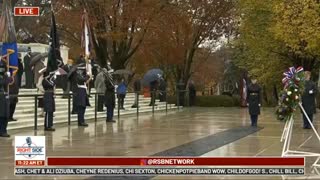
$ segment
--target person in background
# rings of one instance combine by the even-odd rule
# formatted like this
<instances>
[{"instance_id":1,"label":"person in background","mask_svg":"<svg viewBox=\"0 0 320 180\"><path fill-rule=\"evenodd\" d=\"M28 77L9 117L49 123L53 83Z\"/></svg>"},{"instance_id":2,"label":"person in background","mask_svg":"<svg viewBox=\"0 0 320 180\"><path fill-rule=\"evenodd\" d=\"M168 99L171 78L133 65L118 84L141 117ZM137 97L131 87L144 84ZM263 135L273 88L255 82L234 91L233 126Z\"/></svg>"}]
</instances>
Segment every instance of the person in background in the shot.
<instances>
[{"instance_id":1,"label":"person in background","mask_svg":"<svg viewBox=\"0 0 320 180\"><path fill-rule=\"evenodd\" d=\"M155 104L156 94L156 92L158 88L158 84L159 84L158 80L157 80L150 82L150 86L151 100L149 106L157 106L157 104Z\"/></svg>"},{"instance_id":2,"label":"person in background","mask_svg":"<svg viewBox=\"0 0 320 180\"><path fill-rule=\"evenodd\" d=\"M70 93L70 88L71 84L68 78L68 75L67 75L70 71L73 65L73 61L72 59L68 59L68 60L67 64L63 65L62 69L67 73L66 75L62 75L61 78L63 82L62 87L63 91L63 95L64 94L62 98L68 98L68 94Z\"/></svg>"},{"instance_id":3,"label":"person in background","mask_svg":"<svg viewBox=\"0 0 320 180\"><path fill-rule=\"evenodd\" d=\"M311 72L309 71L305 71L305 83L304 92L302 95L302 105L307 115L311 122L312 124L313 120L313 115L315 112L315 99L317 92L317 88L315 84L311 79ZM306 129L311 129L311 126L307 118L303 112L303 128Z\"/></svg>"},{"instance_id":4,"label":"person in background","mask_svg":"<svg viewBox=\"0 0 320 180\"><path fill-rule=\"evenodd\" d=\"M134 81L134 86L135 100L133 106L132 104L132 108L137 108L138 106L138 97L141 90L141 81L142 80L138 79Z\"/></svg>"},{"instance_id":5,"label":"person in background","mask_svg":"<svg viewBox=\"0 0 320 180\"><path fill-rule=\"evenodd\" d=\"M10 73L8 72L6 72L6 64L3 62L5 61L0 60L0 137L9 137L11 136L7 133L8 117L8 110L9 112L8 105L8 99L6 90L8 85L10 81Z\"/></svg>"},{"instance_id":6,"label":"person in background","mask_svg":"<svg viewBox=\"0 0 320 180\"><path fill-rule=\"evenodd\" d=\"M260 115L261 99L262 98L261 93L261 87L257 84L257 80L256 77L252 77L252 83L248 86L247 93L247 104L249 108L249 112L251 120L251 126L256 127L257 127L258 117Z\"/></svg>"},{"instance_id":7,"label":"person in background","mask_svg":"<svg viewBox=\"0 0 320 180\"><path fill-rule=\"evenodd\" d=\"M27 89L31 89L34 88L34 75L32 71L32 69L30 65L31 59L31 49L32 48L28 47L28 52L24 58L24 68L25 74L26 84L25 88Z\"/></svg>"},{"instance_id":8,"label":"person in background","mask_svg":"<svg viewBox=\"0 0 320 180\"><path fill-rule=\"evenodd\" d=\"M115 89L114 85L110 82L111 77L110 72L114 70L111 70L113 69L109 70L107 75L110 75L110 79L106 78L105 83L106 87L105 96L105 105L107 109L106 115L107 113L106 122L115 122L117 121L113 120L115 104Z\"/></svg>"},{"instance_id":9,"label":"person in background","mask_svg":"<svg viewBox=\"0 0 320 180\"><path fill-rule=\"evenodd\" d=\"M45 69L44 67L43 69L39 71L39 77L36 85L38 94L44 94L45 92L42 82L43 82ZM43 96L38 96L38 108L42 109L41 110L41 115L39 116L44 117L45 117L44 106L44 100Z\"/></svg>"},{"instance_id":10,"label":"person in background","mask_svg":"<svg viewBox=\"0 0 320 180\"><path fill-rule=\"evenodd\" d=\"M166 90L167 86L166 81L162 78L160 79L159 90L159 98L160 102L165 102L166 100Z\"/></svg>"},{"instance_id":11,"label":"person in background","mask_svg":"<svg viewBox=\"0 0 320 180\"><path fill-rule=\"evenodd\" d=\"M189 95L189 106L194 106L195 104L196 93L196 89L194 83L194 81L192 80L190 80L188 85Z\"/></svg>"},{"instance_id":12,"label":"person in background","mask_svg":"<svg viewBox=\"0 0 320 180\"><path fill-rule=\"evenodd\" d=\"M182 79L181 78L177 84L177 88L178 92L177 93L179 98L179 102L178 100L177 105L182 106L184 106L185 92L184 93L185 87L185 86Z\"/></svg>"},{"instance_id":13,"label":"person in background","mask_svg":"<svg viewBox=\"0 0 320 180\"><path fill-rule=\"evenodd\" d=\"M9 100L10 104L9 109L9 115L8 120L9 122L13 121L17 121L18 120L13 118L13 117L16 107L17 102L18 104L18 99L17 95L19 94L19 86L18 77L17 74L14 78L13 76L14 80L14 81L9 84Z\"/></svg>"},{"instance_id":14,"label":"person in background","mask_svg":"<svg viewBox=\"0 0 320 180\"><path fill-rule=\"evenodd\" d=\"M89 100L87 94L87 88L86 84L90 77L87 73L86 70L85 65L81 66L80 65L77 69L77 91L75 96L77 108L78 118L78 126L88 126L87 122L86 124L85 122L84 115L85 115L86 107L88 104Z\"/></svg>"},{"instance_id":15,"label":"person in background","mask_svg":"<svg viewBox=\"0 0 320 180\"><path fill-rule=\"evenodd\" d=\"M124 98L125 100L127 90L127 86L124 79L122 78L120 83L117 88L117 95L119 99L120 107L120 109L124 109L122 110L126 109L124 107Z\"/></svg>"},{"instance_id":16,"label":"person in background","mask_svg":"<svg viewBox=\"0 0 320 180\"><path fill-rule=\"evenodd\" d=\"M55 129L53 127L53 114L55 111L55 105L54 92L56 80L56 75L52 75L48 77L49 76L45 73L43 81L42 80L42 85L44 89L44 99L43 97L45 115L44 130L47 131L55 131Z\"/></svg>"},{"instance_id":17,"label":"person in background","mask_svg":"<svg viewBox=\"0 0 320 180\"><path fill-rule=\"evenodd\" d=\"M17 83L19 84L17 84L19 88L22 87L22 78L24 70L24 69L21 57L21 53L18 53L18 66L17 79Z\"/></svg>"},{"instance_id":18,"label":"person in background","mask_svg":"<svg viewBox=\"0 0 320 180\"><path fill-rule=\"evenodd\" d=\"M105 68L98 68L99 73L97 75L94 83L96 91L97 94L98 92L98 103L97 110L98 112L102 112L103 111L104 101L104 95L106 90L106 86L105 79L106 81L105 74L103 73L107 73L107 69Z\"/></svg>"},{"instance_id":19,"label":"person in background","mask_svg":"<svg viewBox=\"0 0 320 180\"><path fill-rule=\"evenodd\" d=\"M95 59L92 59L91 61L92 75L92 79L89 83L89 95L91 94L91 90L94 86L95 85L96 77L99 71L100 66L97 64Z\"/></svg>"}]
</instances>

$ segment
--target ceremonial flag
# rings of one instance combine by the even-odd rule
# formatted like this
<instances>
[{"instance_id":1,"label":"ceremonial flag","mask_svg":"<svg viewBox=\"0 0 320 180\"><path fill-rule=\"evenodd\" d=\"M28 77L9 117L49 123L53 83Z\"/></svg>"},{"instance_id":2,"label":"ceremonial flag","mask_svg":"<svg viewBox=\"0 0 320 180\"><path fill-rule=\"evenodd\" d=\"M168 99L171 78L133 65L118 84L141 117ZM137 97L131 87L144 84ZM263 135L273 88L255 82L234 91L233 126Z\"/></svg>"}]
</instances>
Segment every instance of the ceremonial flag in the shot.
<instances>
[{"instance_id":1,"label":"ceremonial flag","mask_svg":"<svg viewBox=\"0 0 320 180\"><path fill-rule=\"evenodd\" d=\"M9 71L11 72L12 76L15 76L18 70L18 52L16 34L13 17L11 5L11 2L8 0L4 0L3 3L2 12L0 20L0 39L3 43L2 48L2 58L8 60L9 58Z\"/></svg>"},{"instance_id":2,"label":"ceremonial flag","mask_svg":"<svg viewBox=\"0 0 320 180\"><path fill-rule=\"evenodd\" d=\"M92 49L92 42L90 26L89 21L88 15L86 10L84 10L84 12L82 16L82 30L81 45L83 49L84 47L84 52L85 58L87 62L86 66L87 72L90 75L92 75L92 68L90 60L89 62L90 53Z\"/></svg>"},{"instance_id":3,"label":"ceremonial flag","mask_svg":"<svg viewBox=\"0 0 320 180\"><path fill-rule=\"evenodd\" d=\"M60 57L60 47L59 38L57 33L57 29L55 19L54 13L52 10L51 19L51 26L50 35L49 48L48 57L47 68L46 72L48 75L56 73L59 67L59 66L63 65L63 61L62 63Z\"/></svg>"}]
</instances>

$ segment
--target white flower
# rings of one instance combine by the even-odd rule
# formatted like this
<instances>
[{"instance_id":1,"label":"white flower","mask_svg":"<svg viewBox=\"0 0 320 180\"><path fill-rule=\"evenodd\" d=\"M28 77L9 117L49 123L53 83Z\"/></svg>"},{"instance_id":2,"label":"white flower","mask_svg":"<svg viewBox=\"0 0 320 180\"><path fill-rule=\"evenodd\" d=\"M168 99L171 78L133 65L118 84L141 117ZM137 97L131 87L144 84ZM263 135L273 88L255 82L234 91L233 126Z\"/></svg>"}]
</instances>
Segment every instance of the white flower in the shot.
<instances>
[{"instance_id":1,"label":"white flower","mask_svg":"<svg viewBox=\"0 0 320 180\"><path fill-rule=\"evenodd\" d=\"M286 98L286 101L289 101L289 98Z\"/></svg>"},{"instance_id":2,"label":"white flower","mask_svg":"<svg viewBox=\"0 0 320 180\"><path fill-rule=\"evenodd\" d=\"M293 91L298 92L298 89L296 89Z\"/></svg>"},{"instance_id":3,"label":"white flower","mask_svg":"<svg viewBox=\"0 0 320 180\"><path fill-rule=\"evenodd\" d=\"M291 91L288 91L287 94L288 95L290 96L292 93Z\"/></svg>"},{"instance_id":4,"label":"white flower","mask_svg":"<svg viewBox=\"0 0 320 180\"><path fill-rule=\"evenodd\" d=\"M299 96L296 95L295 98L296 100L299 99Z\"/></svg>"}]
</instances>

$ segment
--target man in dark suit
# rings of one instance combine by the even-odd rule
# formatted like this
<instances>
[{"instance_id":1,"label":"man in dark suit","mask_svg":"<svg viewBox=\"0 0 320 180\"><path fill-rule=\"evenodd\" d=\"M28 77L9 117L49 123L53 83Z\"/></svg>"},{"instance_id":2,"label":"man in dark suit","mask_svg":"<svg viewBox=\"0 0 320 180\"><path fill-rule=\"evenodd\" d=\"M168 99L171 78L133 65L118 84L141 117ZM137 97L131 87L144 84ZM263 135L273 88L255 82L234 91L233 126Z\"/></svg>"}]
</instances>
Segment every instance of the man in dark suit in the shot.
<instances>
[{"instance_id":1,"label":"man in dark suit","mask_svg":"<svg viewBox=\"0 0 320 180\"><path fill-rule=\"evenodd\" d=\"M134 86L135 98L134 105L133 103L132 108L137 108L138 106L138 97L141 90L141 81L142 80L138 79L136 81L135 79Z\"/></svg>"},{"instance_id":2,"label":"man in dark suit","mask_svg":"<svg viewBox=\"0 0 320 180\"><path fill-rule=\"evenodd\" d=\"M31 53L31 49L32 48L28 47L28 52L26 56L24 58L24 65L25 75L26 83L25 88L30 89L34 88L35 87L34 82L34 73L33 75L32 69L30 65L31 59L32 58Z\"/></svg>"},{"instance_id":3,"label":"man in dark suit","mask_svg":"<svg viewBox=\"0 0 320 180\"><path fill-rule=\"evenodd\" d=\"M315 83L309 79L311 79L311 72L307 71L305 71L305 85L304 92L302 95L302 105L307 115L311 122L312 124L313 119L313 115L315 112L315 98L317 93L317 89ZM307 118L303 112L303 128L306 129L311 129L311 126Z\"/></svg>"},{"instance_id":4,"label":"man in dark suit","mask_svg":"<svg viewBox=\"0 0 320 180\"><path fill-rule=\"evenodd\" d=\"M156 96L156 92L158 88L158 80L156 80L151 82L150 81L150 86L151 100L149 106L157 106L155 103Z\"/></svg>"},{"instance_id":5,"label":"man in dark suit","mask_svg":"<svg viewBox=\"0 0 320 180\"><path fill-rule=\"evenodd\" d=\"M24 67L22 62L21 55L22 54L18 53L18 70L17 75L18 79L17 77L18 85L19 89L22 85L21 86L23 73L24 71Z\"/></svg>"},{"instance_id":6,"label":"man in dark suit","mask_svg":"<svg viewBox=\"0 0 320 180\"><path fill-rule=\"evenodd\" d=\"M166 91L167 85L165 80L164 79L160 79L159 92L159 98L160 102L165 102L166 100Z\"/></svg>"},{"instance_id":7,"label":"man in dark suit","mask_svg":"<svg viewBox=\"0 0 320 180\"><path fill-rule=\"evenodd\" d=\"M6 66L4 62L0 60L0 137L9 137L11 136L7 133L8 117L9 110L8 107L8 98L6 90L8 85L10 81L10 73L7 73L6 70Z\"/></svg>"}]
</instances>

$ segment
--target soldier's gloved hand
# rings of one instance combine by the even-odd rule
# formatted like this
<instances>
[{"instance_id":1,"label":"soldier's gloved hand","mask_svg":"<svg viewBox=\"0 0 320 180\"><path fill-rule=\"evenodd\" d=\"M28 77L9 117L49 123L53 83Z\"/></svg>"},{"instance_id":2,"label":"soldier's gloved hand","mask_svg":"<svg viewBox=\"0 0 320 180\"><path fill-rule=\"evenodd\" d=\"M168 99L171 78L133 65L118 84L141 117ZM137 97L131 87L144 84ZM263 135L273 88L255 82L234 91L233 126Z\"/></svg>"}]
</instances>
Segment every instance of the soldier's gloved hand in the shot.
<instances>
[{"instance_id":1,"label":"soldier's gloved hand","mask_svg":"<svg viewBox=\"0 0 320 180\"><path fill-rule=\"evenodd\" d=\"M53 76L54 81L56 78L57 80L57 75L55 73Z\"/></svg>"},{"instance_id":2,"label":"soldier's gloved hand","mask_svg":"<svg viewBox=\"0 0 320 180\"><path fill-rule=\"evenodd\" d=\"M245 104L248 106L249 106L249 103Z\"/></svg>"},{"instance_id":3,"label":"soldier's gloved hand","mask_svg":"<svg viewBox=\"0 0 320 180\"><path fill-rule=\"evenodd\" d=\"M313 90L309 90L309 94L313 94Z\"/></svg>"},{"instance_id":4,"label":"soldier's gloved hand","mask_svg":"<svg viewBox=\"0 0 320 180\"><path fill-rule=\"evenodd\" d=\"M6 72L6 76L9 77L11 77L11 73L10 72Z\"/></svg>"},{"instance_id":5,"label":"soldier's gloved hand","mask_svg":"<svg viewBox=\"0 0 320 180\"><path fill-rule=\"evenodd\" d=\"M258 104L259 107L261 107L261 104Z\"/></svg>"}]
</instances>

